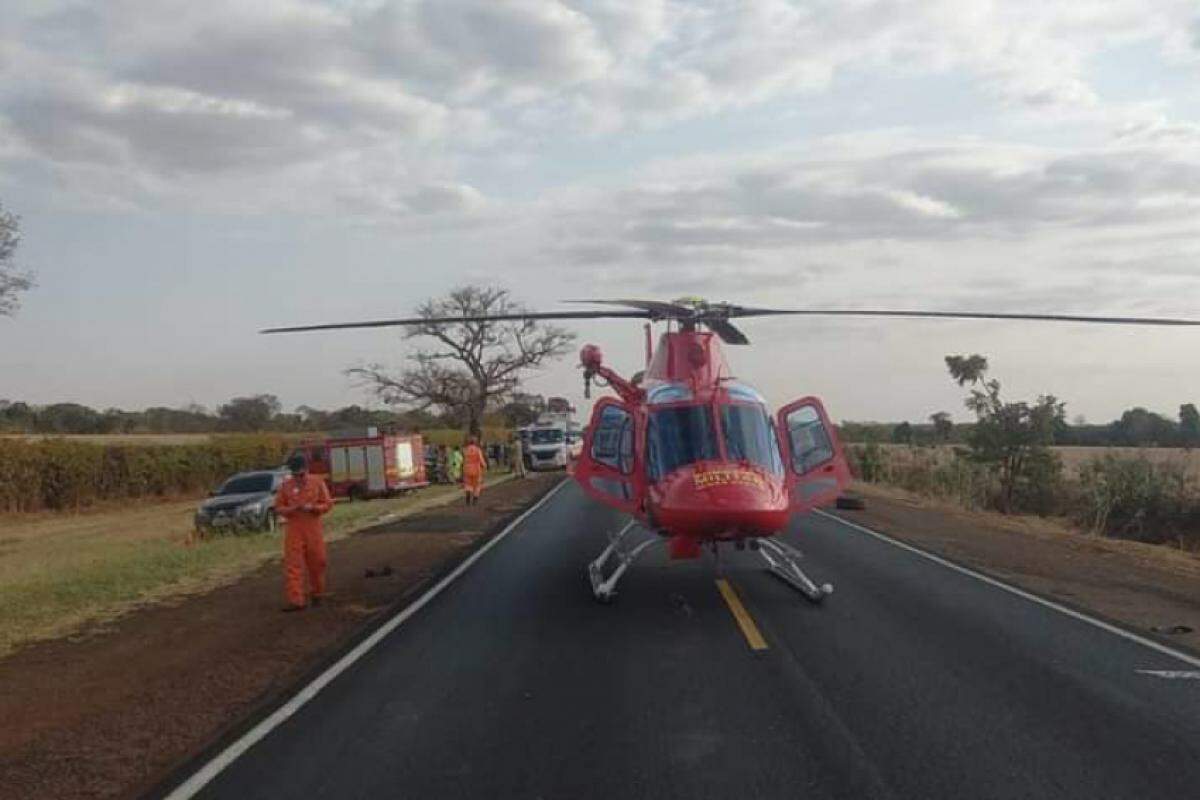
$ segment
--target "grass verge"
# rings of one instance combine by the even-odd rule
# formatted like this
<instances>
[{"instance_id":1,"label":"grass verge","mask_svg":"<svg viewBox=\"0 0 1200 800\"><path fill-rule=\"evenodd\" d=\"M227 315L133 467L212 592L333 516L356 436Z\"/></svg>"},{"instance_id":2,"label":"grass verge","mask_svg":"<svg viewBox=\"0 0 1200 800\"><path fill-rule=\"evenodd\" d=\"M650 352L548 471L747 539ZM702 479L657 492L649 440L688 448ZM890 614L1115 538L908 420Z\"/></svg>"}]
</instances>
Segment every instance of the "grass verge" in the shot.
<instances>
[{"instance_id":1,"label":"grass verge","mask_svg":"<svg viewBox=\"0 0 1200 800\"><path fill-rule=\"evenodd\" d=\"M193 546L185 546L195 503L176 503L144 509L0 526L0 657L29 641L72 635L86 624L100 626L142 604L165 601L225 585L265 562L280 558L280 534L260 533L215 537ZM404 497L338 504L326 518L326 539L334 540L391 516L408 514L455 499L461 490L450 486L435 486ZM502 474L488 484L507 478Z\"/></svg>"}]
</instances>

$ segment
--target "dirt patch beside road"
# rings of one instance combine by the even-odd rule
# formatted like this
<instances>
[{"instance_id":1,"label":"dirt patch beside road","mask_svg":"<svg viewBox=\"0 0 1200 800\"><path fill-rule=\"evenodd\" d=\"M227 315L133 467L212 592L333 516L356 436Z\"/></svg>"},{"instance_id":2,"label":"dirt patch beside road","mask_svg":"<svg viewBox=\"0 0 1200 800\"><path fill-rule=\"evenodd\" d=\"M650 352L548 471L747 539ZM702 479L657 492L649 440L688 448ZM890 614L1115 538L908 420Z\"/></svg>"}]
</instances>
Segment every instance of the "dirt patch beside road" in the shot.
<instances>
[{"instance_id":1,"label":"dirt patch beside road","mask_svg":"<svg viewBox=\"0 0 1200 800\"><path fill-rule=\"evenodd\" d=\"M836 511L839 516L1001 579L1009 583L1089 612L1171 645L1200 654L1200 556L1165 547L1083 534L1050 520L967 511L900 491L860 483L855 490L866 499L866 511ZM1191 632L1169 632L1179 626L1190 628Z\"/></svg>"},{"instance_id":2,"label":"dirt patch beside road","mask_svg":"<svg viewBox=\"0 0 1200 800\"><path fill-rule=\"evenodd\" d=\"M414 593L561 479L559 474L509 482L486 491L480 506L437 508L389 522L332 543L329 548L331 599L320 608L284 615L278 563L266 565L241 580L208 593L137 611L107 626L86 630L79 636L29 646L0 661L0 798L76 798L133 797L151 788L183 760L229 731L247 714L280 697L300 678L337 652L392 607ZM391 566L391 574L367 579L366 571L383 572Z\"/></svg>"}]
</instances>

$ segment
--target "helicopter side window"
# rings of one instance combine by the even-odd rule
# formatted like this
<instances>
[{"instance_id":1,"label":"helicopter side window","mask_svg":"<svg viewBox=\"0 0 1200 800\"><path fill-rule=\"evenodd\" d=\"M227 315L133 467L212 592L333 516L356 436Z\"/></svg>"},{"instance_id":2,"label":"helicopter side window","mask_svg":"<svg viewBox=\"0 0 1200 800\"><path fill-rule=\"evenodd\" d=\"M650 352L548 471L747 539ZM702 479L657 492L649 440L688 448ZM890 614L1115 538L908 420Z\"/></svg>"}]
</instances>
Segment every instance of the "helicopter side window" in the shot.
<instances>
[{"instance_id":1,"label":"helicopter side window","mask_svg":"<svg viewBox=\"0 0 1200 800\"><path fill-rule=\"evenodd\" d=\"M746 461L764 468L773 474L779 475L783 474L783 464L773 425L765 409L759 405L729 404L721 406L721 421L727 454L731 460Z\"/></svg>"},{"instance_id":2,"label":"helicopter side window","mask_svg":"<svg viewBox=\"0 0 1200 800\"><path fill-rule=\"evenodd\" d=\"M618 470L624 474L630 474L633 466L633 420L628 411L617 406L608 406L604 408L592 439L591 457L594 461Z\"/></svg>"},{"instance_id":3,"label":"helicopter side window","mask_svg":"<svg viewBox=\"0 0 1200 800\"><path fill-rule=\"evenodd\" d=\"M621 429L619 448L619 469L624 474L631 474L633 470L634 450L634 427L632 415L625 414L625 420Z\"/></svg>"},{"instance_id":4,"label":"helicopter side window","mask_svg":"<svg viewBox=\"0 0 1200 800\"><path fill-rule=\"evenodd\" d=\"M803 406L790 413L786 419L793 457L793 469L801 475L834 458L834 453L831 441L823 423L815 409L810 406Z\"/></svg>"},{"instance_id":5,"label":"helicopter side window","mask_svg":"<svg viewBox=\"0 0 1200 800\"><path fill-rule=\"evenodd\" d=\"M654 482L680 467L699 461L718 458L718 451L710 407L703 405L691 405L656 409L650 413L647 431L647 468L650 479Z\"/></svg>"}]
</instances>

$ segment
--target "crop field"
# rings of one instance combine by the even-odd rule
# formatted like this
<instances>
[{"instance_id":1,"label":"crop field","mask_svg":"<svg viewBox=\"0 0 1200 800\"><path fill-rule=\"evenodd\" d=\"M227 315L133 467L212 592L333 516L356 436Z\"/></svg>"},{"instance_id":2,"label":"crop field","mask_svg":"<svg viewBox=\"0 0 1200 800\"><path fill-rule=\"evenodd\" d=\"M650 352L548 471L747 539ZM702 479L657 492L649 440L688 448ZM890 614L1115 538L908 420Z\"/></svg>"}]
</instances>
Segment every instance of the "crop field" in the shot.
<instances>
[{"instance_id":1,"label":"crop field","mask_svg":"<svg viewBox=\"0 0 1200 800\"><path fill-rule=\"evenodd\" d=\"M8 440L32 442L50 440L51 439L102 445L172 445L205 444L221 434L197 433L191 434L39 434L5 433L0 435L0 440Z\"/></svg>"},{"instance_id":2,"label":"crop field","mask_svg":"<svg viewBox=\"0 0 1200 800\"><path fill-rule=\"evenodd\" d=\"M233 473L250 469L260 469L280 464L292 444L280 435L261 434L214 438L209 442L171 445L98 444L57 438L35 441L0 439L0 513L22 513L46 511L79 511L101 504L125 503L140 499L192 498L207 491Z\"/></svg>"},{"instance_id":3,"label":"crop field","mask_svg":"<svg viewBox=\"0 0 1200 800\"><path fill-rule=\"evenodd\" d=\"M96 434L46 434L0 433L0 441L9 440L31 442L54 440L101 445L142 445L149 446L205 444L224 438L238 438L246 434L222 433L160 433ZM420 433L428 443L454 445L463 443L466 437L460 429L427 429ZM509 439L511 432L504 428L485 427L482 435L486 442L503 442ZM317 435L312 433L299 432L278 434L281 438L294 441Z\"/></svg>"},{"instance_id":4,"label":"crop field","mask_svg":"<svg viewBox=\"0 0 1200 800\"><path fill-rule=\"evenodd\" d=\"M1194 481L1200 483L1200 450L1179 448L1093 447L1056 447L1052 448L1061 458L1067 475L1077 475L1081 466L1109 455L1124 458L1141 458L1154 463L1172 463L1184 465L1190 478Z\"/></svg>"},{"instance_id":5,"label":"crop field","mask_svg":"<svg viewBox=\"0 0 1200 800\"><path fill-rule=\"evenodd\" d=\"M1155 464L1178 464L1184 466L1191 480L1200 486L1200 449L1171 448L1103 447L1056 446L1051 448L1061 459L1067 478L1077 477L1082 466L1110 456L1132 459L1144 459ZM880 444L897 464L918 459L925 460L932 458L936 463L944 463L950 460L956 447L966 447L962 445L916 446L900 444Z\"/></svg>"},{"instance_id":6,"label":"crop field","mask_svg":"<svg viewBox=\"0 0 1200 800\"><path fill-rule=\"evenodd\" d=\"M0 514L38 512L47 510L75 512L142 499L155 501L198 497L235 472L279 466L302 434L263 433L259 434L204 434L50 437L26 436L0 437ZM463 443L463 432L456 430L430 430L423 433L429 445L454 445ZM500 428L484 429L484 442L506 442L509 431Z\"/></svg>"}]
</instances>

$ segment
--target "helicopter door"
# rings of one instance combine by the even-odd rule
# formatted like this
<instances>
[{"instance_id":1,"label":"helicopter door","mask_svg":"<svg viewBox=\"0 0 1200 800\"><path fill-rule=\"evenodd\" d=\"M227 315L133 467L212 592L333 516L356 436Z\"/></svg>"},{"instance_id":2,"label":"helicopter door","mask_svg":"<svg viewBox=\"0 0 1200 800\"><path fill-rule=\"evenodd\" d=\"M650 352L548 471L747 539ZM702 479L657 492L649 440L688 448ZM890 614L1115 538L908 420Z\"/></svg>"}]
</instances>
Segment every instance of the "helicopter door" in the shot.
<instances>
[{"instance_id":1,"label":"helicopter door","mask_svg":"<svg viewBox=\"0 0 1200 800\"><path fill-rule=\"evenodd\" d=\"M574 475L586 493L597 500L627 513L636 513L641 506L642 485L635 470L635 418L629 408L613 398L601 398L594 407L591 422L584 438L582 451L574 469Z\"/></svg>"},{"instance_id":2,"label":"helicopter door","mask_svg":"<svg viewBox=\"0 0 1200 800\"><path fill-rule=\"evenodd\" d=\"M835 431L820 401L814 397L807 397L787 405L779 411L777 418L787 475L787 482L792 510L799 512L805 512L834 501L849 484L851 479L850 471Z\"/></svg>"}]
</instances>

